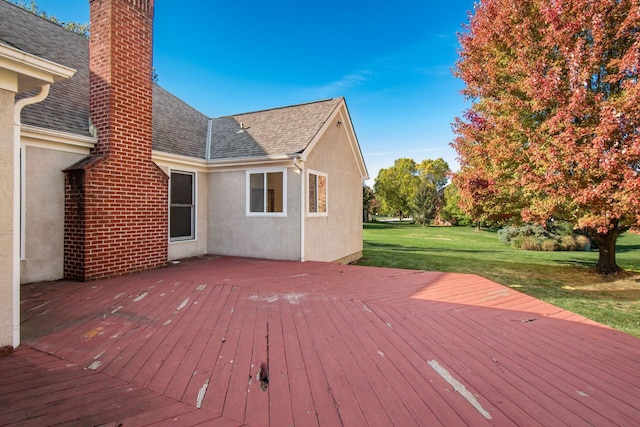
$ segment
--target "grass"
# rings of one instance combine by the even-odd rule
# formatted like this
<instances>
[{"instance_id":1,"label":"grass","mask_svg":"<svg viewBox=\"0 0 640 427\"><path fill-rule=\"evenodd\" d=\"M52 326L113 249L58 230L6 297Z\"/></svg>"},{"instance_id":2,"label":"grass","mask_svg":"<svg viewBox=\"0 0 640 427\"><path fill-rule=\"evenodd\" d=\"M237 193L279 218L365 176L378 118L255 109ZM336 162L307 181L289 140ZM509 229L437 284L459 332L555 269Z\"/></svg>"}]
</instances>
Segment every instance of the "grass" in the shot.
<instances>
[{"instance_id":1,"label":"grass","mask_svg":"<svg viewBox=\"0 0 640 427\"><path fill-rule=\"evenodd\" d=\"M597 251L585 252L538 252L518 250L500 243L496 232L488 230L477 231L473 228L463 227L424 227L408 224L370 223L364 225L364 256L359 265L405 268L409 269L477 274L499 283L627 333L640 337L640 235L628 233L623 234L617 241L617 262L627 273L605 278L593 271L599 255Z\"/></svg>"}]
</instances>

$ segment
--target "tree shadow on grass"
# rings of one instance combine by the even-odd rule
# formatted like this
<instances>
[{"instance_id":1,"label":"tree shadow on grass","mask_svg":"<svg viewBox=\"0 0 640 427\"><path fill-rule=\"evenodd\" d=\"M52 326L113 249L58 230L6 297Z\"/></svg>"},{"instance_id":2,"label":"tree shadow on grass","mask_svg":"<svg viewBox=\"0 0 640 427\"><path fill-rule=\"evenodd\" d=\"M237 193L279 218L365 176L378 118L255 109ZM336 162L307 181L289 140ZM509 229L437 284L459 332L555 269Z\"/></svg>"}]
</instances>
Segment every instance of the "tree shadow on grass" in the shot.
<instances>
[{"instance_id":1,"label":"tree shadow on grass","mask_svg":"<svg viewBox=\"0 0 640 427\"><path fill-rule=\"evenodd\" d=\"M627 245L621 244L617 244L616 247L616 252L620 253L636 251L640 250L640 244L633 244Z\"/></svg>"},{"instance_id":2,"label":"tree shadow on grass","mask_svg":"<svg viewBox=\"0 0 640 427\"><path fill-rule=\"evenodd\" d=\"M393 260L394 256L401 257L403 253L419 262L418 258L422 252L424 257L433 256L451 259L459 257L460 265L466 265L470 262L476 263L481 261L483 254L486 254L485 260L487 264L503 264L510 265L517 264L521 265L526 264L538 265L541 263L535 260L517 259L510 255L512 251L509 247L505 246L504 250L494 249L496 250L479 249L441 248L410 246L395 244L375 242L365 242L364 247L365 258L367 258L367 251L372 251L378 253L389 252L389 257L384 260L379 266L383 267L388 266L397 266L398 263ZM544 263L549 265L549 267L572 268L580 269L584 273L592 272L596 275L595 268L598 259L577 257L573 258L544 259ZM459 272L468 272L468 269L461 268ZM477 270L476 274L483 275L485 272Z\"/></svg>"},{"instance_id":3,"label":"tree shadow on grass","mask_svg":"<svg viewBox=\"0 0 640 427\"><path fill-rule=\"evenodd\" d=\"M476 249L464 249L454 248L450 249L444 248L422 247L374 242L364 242L364 250L373 249L386 250L402 252L428 252L451 253L504 253L509 252L506 250L498 250Z\"/></svg>"}]
</instances>

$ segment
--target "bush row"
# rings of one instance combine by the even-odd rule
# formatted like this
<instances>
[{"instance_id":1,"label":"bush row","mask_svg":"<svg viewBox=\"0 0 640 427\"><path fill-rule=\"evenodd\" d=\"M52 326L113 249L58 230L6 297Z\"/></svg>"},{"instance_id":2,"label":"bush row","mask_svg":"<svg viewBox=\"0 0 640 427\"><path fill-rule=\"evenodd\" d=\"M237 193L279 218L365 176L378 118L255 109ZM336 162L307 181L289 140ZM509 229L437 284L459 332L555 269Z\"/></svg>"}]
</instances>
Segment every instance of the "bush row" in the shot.
<instances>
[{"instance_id":1,"label":"bush row","mask_svg":"<svg viewBox=\"0 0 640 427\"><path fill-rule=\"evenodd\" d=\"M501 242L519 249L534 251L586 251L590 250L590 243L589 238L583 235L575 234L568 234L562 235L551 232L541 226L532 224L517 227L515 226L505 227L497 231Z\"/></svg>"}]
</instances>

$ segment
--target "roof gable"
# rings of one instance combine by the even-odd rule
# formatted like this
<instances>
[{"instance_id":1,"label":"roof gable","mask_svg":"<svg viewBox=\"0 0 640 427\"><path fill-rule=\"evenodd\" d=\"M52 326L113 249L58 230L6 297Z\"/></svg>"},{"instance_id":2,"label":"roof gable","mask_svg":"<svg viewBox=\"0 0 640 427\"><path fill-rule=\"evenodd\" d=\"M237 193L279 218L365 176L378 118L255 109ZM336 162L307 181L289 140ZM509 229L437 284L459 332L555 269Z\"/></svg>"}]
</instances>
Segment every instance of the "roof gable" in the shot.
<instances>
[{"instance_id":1,"label":"roof gable","mask_svg":"<svg viewBox=\"0 0 640 427\"><path fill-rule=\"evenodd\" d=\"M301 154L301 159L305 161L321 138L324 133L331 124L335 123L344 130L349 146L356 162L360 174L363 180L369 179L368 173L357 137L355 133L348 109L344 98L340 98L340 102L324 123L321 129L307 146Z\"/></svg>"}]
</instances>

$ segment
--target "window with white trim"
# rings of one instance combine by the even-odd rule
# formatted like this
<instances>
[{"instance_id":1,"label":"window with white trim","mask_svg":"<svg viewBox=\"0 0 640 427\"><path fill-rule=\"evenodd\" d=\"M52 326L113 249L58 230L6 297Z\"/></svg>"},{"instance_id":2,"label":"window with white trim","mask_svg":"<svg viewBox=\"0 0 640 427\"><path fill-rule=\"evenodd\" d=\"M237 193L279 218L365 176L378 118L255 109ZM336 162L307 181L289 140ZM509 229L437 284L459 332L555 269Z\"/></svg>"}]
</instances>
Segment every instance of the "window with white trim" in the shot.
<instances>
[{"instance_id":1,"label":"window with white trim","mask_svg":"<svg viewBox=\"0 0 640 427\"><path fill-rule=\"evenodd\" d=\"M170 236L170 241L191 240L195 239L195 173L186 172L172 171L170 177L170 216L169 220Z\"/></svg>"},{"instance_id":2,"label":"window with white trim","mask_svg":"<svg viewBox=\"0 0 640 427\"><path fill-rule=\"evenodd\" d=\"M286 216L286 169L273 170L255 171L247 171L247 215Z\"/></svg>"},{"instance_id":3,"label":"window with white trim","mask_svg":"<svg viewBox=\"0 0 640 427\"><path fill-rule=\"evenodd\" d=\"M328 209L327 205L328 197L327 175L323 173L312 171L308 171L308 211L309 215L327 215Z\"/></svg>"}]
</instances>

